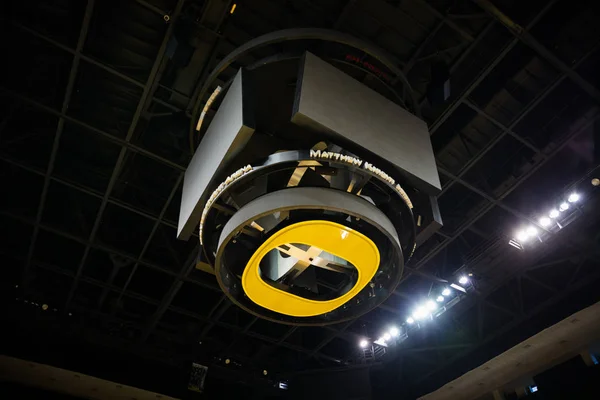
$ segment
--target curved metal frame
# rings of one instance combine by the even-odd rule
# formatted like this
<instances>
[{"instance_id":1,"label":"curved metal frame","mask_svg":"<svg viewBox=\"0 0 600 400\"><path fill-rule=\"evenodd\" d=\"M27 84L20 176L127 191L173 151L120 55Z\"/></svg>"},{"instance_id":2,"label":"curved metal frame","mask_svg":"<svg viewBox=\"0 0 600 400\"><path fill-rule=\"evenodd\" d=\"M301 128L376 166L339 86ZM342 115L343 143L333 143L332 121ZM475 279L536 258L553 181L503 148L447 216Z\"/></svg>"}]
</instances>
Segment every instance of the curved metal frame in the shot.
<instances>
[{"instance_id":1,"label":"curved metal frame","mask_svg":"<svg viewBox=\"0 0 600 400\"><path fill-rule=\"evenodd\" d=\"M366 313L386 300L399 284L404 266L404 258L395 227L383 212L361 197L333 189L309 187L294 187L273 192L255 199L240 209L226 224L220 236L215 265L215 274L220 287L236 305L257 316L279 323L298 325L322 325L342 322L355 318ZM248 225L255 220L273 213L299 209L329 210L355 217L369 224L386 237L396 256L396 273L393 277L386 296L378 299L371 298L372 302L367 309L357 314L334 320L328 320L324 317L335 311L312 317L293 317L275 313L291 320L279 319L260 314L241 303L233 297L232 288L223 282L221 271L225 251L228 244L236 237L243 227ZM366 287L353 297L348 302L370 288ZM231 274L227 272L226 276L230 278Z\"/></svg>"},{"instance_id":2,"label":"curved metal frame","mask_svg":"<svg viewBox=\"0 0 600 400\"><path fill-rule=\"evenodd\" d=\"M302 161L313 160L318 160L310 156L310 151L287 151L270 155L262 165L254 166L253 170L244 175L232 183L222 192L215 198L213 204L215 204L224 193L246 183L248 179L253 179L262 172L273 169L281 168L282 164L294 162L298 163ZM376 179L387 187L400 198L405 206L405 210L413 223L412 224L411 240L409 244L412 244L412 251L416 242L416 227L414 221L414 215L411 208L402 197L390 183L386 181L376 174L364 168L358 168L348 164L337 162L334 160L320 160L324 162L334 163L338 165L343 165L352 170L358 171ZM206 251L208 241L204 237L203 244L204 253L206 259L210 260L212 259ZM405 263L407 263L412 253L405 254Z\"/></svg>"},{"instance_id":3,"label":"curved metal frame","mask_svg":"<svg viewBox=\"0 0 600 400\"><path fill-rule=\"evenodd\" d=\"M316 28L296 28L276 31L258 37L247 42L230 53L217 65L206 79L196 97L192 111L192 118L190 128L190 141L191 151L194 152L194 142L193 137L202 99L209 89L213 81L227 68L238 59L254 49L281 42L296 40L322 40L342 44L360 50L376 59L389 69L403 84L410 98L414 113L420 118L419 104L406 77L396 61L387 52L371 43L344 33L332 30Z\"/></svg>"}]
</instances>

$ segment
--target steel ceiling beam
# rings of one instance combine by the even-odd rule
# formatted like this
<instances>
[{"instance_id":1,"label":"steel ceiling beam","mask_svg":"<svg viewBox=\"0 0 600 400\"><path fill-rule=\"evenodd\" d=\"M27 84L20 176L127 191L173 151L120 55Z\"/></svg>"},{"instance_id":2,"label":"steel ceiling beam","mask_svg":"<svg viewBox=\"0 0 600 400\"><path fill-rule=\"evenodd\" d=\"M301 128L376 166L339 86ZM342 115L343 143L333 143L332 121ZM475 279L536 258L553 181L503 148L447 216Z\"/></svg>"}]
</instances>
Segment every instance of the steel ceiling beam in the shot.
<instances>
[{"instance_id":1,"label":"steel ceiling beam","mask_svg":"<svg viewBox=\"0 0 600 400\"><path fill-rule=\"evenodd\" d=\"M283 341L288 337L284 336L283 340L279 339L275 339L262 335L251 332L244 332L242 328L225 322L188 311L171 305L168 310L191 318L203 322L212 322L216 325L229 329L235 332L240 332L246 336L256 338L271 344L277 345L305 354L309 354L311 350L302 347L289 344ZM76 277L74 273L52 265L44 263L35 262L34 264L38 267L55 273L73 278ZM159 306L162 302L131 291L126 291L124 296L134 299L153 305ZM103 288L118 292L119 288L89 277L81 276L81 281ZM86 308L85 312L90 312L107 319L111 319L115 316L98 311L92 311ZM330 361L337 363L342 362L338 359L325 355L319 354L318 357Z\"/></svg>"},{"instance_id":2,"label":"steel ceiling beam","mask_svg":"<svg viewBox=\"0 0 600 400\"><path fill-rule=\"evenodd\" d=\"M503 130L503 133L514 138L516 140L533 151L535 153L542 157L546 157L541 151L541 150L527 140L523 138L519 135L514 132L508 127L501 123L481 109L469 100L465 99L462 104L464 104L483 117L497 127Z\"/></svg>"},{"instance_id":3,"label":"steel ceiling beam","mask_svg":"<svg viewBox=\"0 0 600 400\"><path fill-rule=\"evenodd\" d=\"M154 237L155 233L163 222L164 216L183 181L184 173L180 173L177 180L157 218L150 232L146 241L143 246L137 259L139 260L143 259ZM139 263L135 263L123 287L118 296L117 303L120 301L139 265ZM119 270L118 266L114 266L111 274L107 282L111 285ZM98 305L98 309L101 308L109 291L105 289L100 298Z\"/></svg>"},{"instance_id":4,"label":"steel ceiling beam","mask_svg":"<svg viewBox=\"0 0 600 400\"><path fill-rule=\"evenodd\" d=\"M447 176L468 189L486 200L496 206L503 209L517 218L528 222L553 236L553 232L546 227L544 227L536 220L505 204L500 200L495 198L491 195L469 183L464 180L457 177L443 168L438 166L438 171ZM546 159L545 155L542 159Z\"/></svg>"},{"instance_id":5,"label":"steel ceiling beam","mask_svg":"<svg viewBox=\"0 0 600 400\"><path fill-rule=\"evenodd\" d=\"M534 316L576 291L588 285L596 282L600 277L600 270L594 273L581 279L576 283L572 283L564 289L556 292L540 304L522 315L505 324L499 329L474 346L463 351L446 360L440 365L416 381L416 385L427 379L434 374L442 370L457 360L466 356L477 349L503 335Z\"/></svg>"},{"instance_id":6,"label":"steel ceiling beam","mask_svg":"<svg viewBox=\"0 0 600 400\"><path fill-rule=\"evenodd\" d=\"M103 199L103 193L65 180L56 176L50 176L51 181L56 182L90 196L99 199ZM154 222L159 221L158 217L136 208L129 204L115 198L111 198L107 201L111 204L124 209L141 216ZM41 176L45 176L45 172L39 169L19 162L1 153L0 154L0 160L12 165L20 168L37 175ZM159 222L163 225L177 230L177 225L163 219ZM197 237L196 233L192 234Z\"/></svg>"},{"instance_id":7,"label":"steel ceiling beam","mask_svg":"<svg viewBox=\"0 0 600 400\"><path fill-rule=\"evenodd\" d=\"M65 123L64 118L59 118L56 130L47 168L44 177L44 181L37 211L35 223L22 276L22 284L27 291L29 271L33 257L39 231L39 225L42 219L46 202L47 195L51 180L50 178L53 172L58 151ZM86 41L95 3L95 0L88 0L85 10L75 50L73 54L73 58L69 75L61 108L61 113L65 114L69 107L74 88L82 52L84 45Z\"/></svg>"},{"instance_id":8,"label":"steel ceiling beam","mask_svg":"<svg viewBox=\"0 0 600 400\"><path fill-rule=\"evenodd\" d=\"M131 143L80 120L45 105L28 97L2 87L0 87L0 92L8 94L8 95L47 113L66 120L67 121L84 128L88 131L97 135L105 139L109 142L119 145L133 152L141 154L170 167L178 171L185 171L186 167L180 165L150 151Z\"/></svg>"},{"instance_id":9,"label":"steel ceiling beam","mask_svg":"<svg viewBox=\"0 0 600 400\"><path fill-rule=\"evenodd\" d=\"M506 27L517 39L521 41L549 62L556 68L563 73L577 85L594 99L600 103L600 91L593 85L584 79L576 72L568 66L553 53L538 41L528 32L529 28L525 29L514 21L501 11L493 4L488 0L472 0L492 17Z\"/></svg>"},{"instance_id":10,"label":"steel ceiling beam","mask_svg":"<svg viewBox=\"0 0 600 400\"><path fill-rule=\"evenodd\" d=\"M491 22L487 24L485 28L478 34L474 41L470 42L468 47L464 50L454 62L450 68L450 74L452 74L462 63L490 32L496 23L492 20ZM428 96L424 95L419 103L422 108L427 101L427 97Z\"/></svg>"},{"instance_id":11,"label":"steel ceiling beam","mask_svg":"<svg viewBox=\"0 0 600 400\"><path fill-rule=\"evenodd\" d=\"M471 42L475 40L471 34L466 31L453 21L445 15L440 12L434 7L425 0L412 0L428 9L430 12L447 25L458 33L465 39Z\"/></svg>"},{"instance_id":12,"label":"steel ceiling beam","mask_svg":"<svg viewBox=\"0 0 600 400\"><path fill-rule=\"evenodd\" d=\"M430 133L432 136L453 113L471 93L493 70L506 56L519 42L519 38L514 38L500 53L477 77L463 92L430 126ZM544 7L527 26L527 30L531 29L550 9L556 2L558 0L550 0Z\"/></svg>"},{"instance_id":13,"label":"steel ceiling beam","mask_svg":"<svg viewBox=\"0 0 600 400\"><path fill-rule=\"evenodd\" d=\"M505 128L502 124L496 125L504 130L489 143L473 158L463 167L457 175L460 179L499 142L507 135L509 131L514 133L515 136L520 136L513 131L520 122L532 111L567 78L567 74L563 74L546 88L527 105L523 108L521 113ZM575 69L582 64L598 49L599 45L597 45L589 51L580 59L574 64ZM456 182L455 180L451 179L442 189L439 195L440 197L449 190ZM464 103L472 104L467 99Z\"/></svg>"},{"instance_id":14,"label":"steel ceiling beam","mask_svg":"<svg viewBox=\"0 0 600 400\"><path fill-rule=\"evenodd\" d=\"M145 84L99 61L80 52L79 55L80 60L82 60L88 63L106 71L113 75L118 77L130 83L139 88L143 89ZM77 53L77 50L63 44L39 32L13 21L11 22L14 26L30 34L35 37L44 41L52 45L57 48L74 55ZM152 97L152 100L161 105L175 111L181 112L183 110L176 106L156 97ZM164 85L159 84L159 87L172 93L185 98L188 98L188 96Z\"/></svg>"},{"instance_id":15,"label":"steel ceiling beam","mask_svg":"<svg viewBox=\"0 0 600 400\"><path fill-rule=\"evenodd\" d=\"M116 249L96 243L91 243L77 236L53 227L43 223L39 224L39 225L42 230L52 233L56 235L70 240L84 246L90 245L94 249L99 250L109 254L113 254L128 260L133 263L137 263L149 268L166 274L173 277L178 276L175 272L148 261L140 259ZM218 285L200 281L188 277L186 281L197 285L205 289L217 292L222 292ZM16 220L27 225L34 226L35 220L15 215L8 212L0 211L0 215Z\"/></svg>"},{"instance_id":16,"label":"steel ceiling beam","mask_svg":"<svg viewBox=\"0 0 600 400\"><path fill-rule=\"evenodd\" d=\"M407 76L418 60L421 54L433 40L437 34L445 24L445 21L441 20L437 25L428 35L422 43L418 47L413 53L408 61L403 68L403 73Z\"/></svg>"},{"instance_id":17,"label":"steel ceiling beam","mask_svg":"<svg viewBox=\"0 0 600 400\"><path fill-rule=\"evenodd\" d=\"M139 122L146 107L148 100L152 98L155 86L160 79L163 61L170 40L174 32L174 28L186 0L179 0L171 17L171 22L168 27L160 47L155 61L147 81L125 138L126 143L131 142ZM125 160L127 152L127 147L122 147L117 158L113 171L104 195L88 240L89 243L85 249L77 270L76 276L69 292L64 309L68 310L71 301L76 290L79 278L82 272L90 252L91 248L90 244L95 241L96 235L100 227L103 215L107 205L110 195L116 184Z\"/></svg>"},{"instance_id":18,"label":"steel ceiling beam","mask_svg":"<svg viewBox=\"0 0 600 400\"><path fill-rule=\"evenodd\" d=\"M591 125L600 118L600 114L597 107L589 112L593 114L587 117L587 122L577 129L572 130L550 153L547 153L547 157L542 159L518 179L514 181L510 188L509 188L495 200L500 201L504 199L534 173L568 145L571 139L576 136ZM414 269L419 269L421 268L447 246L455 240L466 230L491 210L496 205L489 201L477 214L463 223L454 233L449 239L446 239L429 252L412 267ZM405 281L408 275L404 275L401 282Z\"/></svg>"},{"instance_id":19,"label":"steel ceiling beam","mask_svg":"<svg viewBox=\"0 0 600 400\"><path fill-rule=\"evenodd\" d=\"M140 341L143 345L153 331L160 320L171 304L183 284L183 282L191 270L192 271L195 267L200 246L199 241L191 252L188 258L169 289L161 301L156 312L155 313L147 324L141 336Z\"/></svg>"}]
</instances>

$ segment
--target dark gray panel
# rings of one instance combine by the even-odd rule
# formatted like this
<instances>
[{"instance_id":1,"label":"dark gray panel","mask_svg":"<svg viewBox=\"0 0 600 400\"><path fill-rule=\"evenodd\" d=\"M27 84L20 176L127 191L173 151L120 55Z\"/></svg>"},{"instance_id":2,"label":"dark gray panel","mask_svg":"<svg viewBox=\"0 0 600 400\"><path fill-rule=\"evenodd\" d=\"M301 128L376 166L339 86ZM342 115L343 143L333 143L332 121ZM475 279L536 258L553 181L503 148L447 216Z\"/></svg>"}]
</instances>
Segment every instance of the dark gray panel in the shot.
<instances>
[{"instance_id":1,"label":"dark gray panel","mask_svg":"<svg viewBox=\"0 0 600 400\"><path fill-rule=\"evenodd\" d=\"M430 194L437 194L441 188L429 134L426 123L394 103L310 53L306 53L302 67L292 121L297 124L321 131L326 134L338 135L374 153L400 168L406 178L416 187Z\"/></svg>"},{"instance_id":2,"label":"dark gray panel","mask_svg":"<svg viewBox=\"0 0 600 400\"><path fill-rule=\"evenodd\" d=\"M205 134L185 173L178 227L178 239L188 240L195 228L199 224L204 202L207 198L210 183L226 164L241 151L254 132L254 124L252 120L252 113L249 109L248 93L244 93L248 79L241 69L237 74Z\"/></svg>"}]
</instances>

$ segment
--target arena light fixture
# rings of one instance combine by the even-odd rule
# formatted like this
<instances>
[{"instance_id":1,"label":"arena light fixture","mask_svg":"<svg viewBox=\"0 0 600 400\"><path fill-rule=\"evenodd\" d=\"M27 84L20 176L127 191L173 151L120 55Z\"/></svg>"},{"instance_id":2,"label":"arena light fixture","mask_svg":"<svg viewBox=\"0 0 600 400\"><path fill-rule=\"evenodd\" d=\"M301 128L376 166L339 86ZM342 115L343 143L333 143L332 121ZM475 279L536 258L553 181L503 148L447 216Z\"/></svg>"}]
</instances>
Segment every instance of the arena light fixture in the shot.
<instances>
[{"instance_id":1,"label":"arena light fixture","mask_svg":"<svg viewBox=\"0 0 600 400\"><path fill-rule=\"evenodd\" d=\"M433 300L429 300L426 304L426 306L429 311L433 311L437 309L438 307L438 305Z\"/></svg>"},{"instance_id":2,"label":"arena light fixture","mask_svg":"<svg viewBox=\"0 0 600 400\"><path fill-rule=\"evenodd\" d=\"M568 197L568 202L570 203L574 203L576 202L580 199L580 195L577 193L571 193Z\"/></svg>"},{"instance_id":3,"label":"arena light fixture","mask_svg":"<svg viewBox=\"0 0 600 400\"><path fill-rule=\"evenodd\" d=\"M453 283L451 283L450 286L454 289L466 294L467 292L465 288L457 284Z\"/></svg>"},{"instance_id":4,"label":"arena light fixture","mask_svg":"<svg viewBox=\"0 0 600 400\"><path fill-rule=\"evenodd\" d=\"M413 312L412 317L416 320L420 320L424 318L428 315L426 308L422 306L420 306Z\"/></svg>"},{"instance_id":5,"label":"arena light fixture","mask_svg":"<svg viewBox=\"0 0 600 400\"><path fill-rule=\"evenodd\" d=\"M407 323L409 324L413 324L415 321L416 320L412 317L408 317L406 320Z\"/></svg>"},{"instance_id":6,"label":"arena light fixture","mask_svg":"<svg viewBox=\"0 0 600 400\"><path fill-rule=\"evenodd\" d=\"M566 202L564 202L560 204L559 209L560 212L563 212L569 209L569 204Z\"/></svg>"},{"instance_id":7,"label":"arena light fixture","mask_svg":"<svg viewBox=\"0 0 600 400\"><path fill-rule=\"evenodd\" d=\"M461 276L458 281L461 285L464 285L468 283L469 281L468 277L466 276Z\"/></svg>"},{"instance_id":8,"label":"arena light fixture","mask_svg":"<svg viewBox=\"0 0 600 400\"><path fill-rule=\"evenodd\" d=\"M359 342L359 346L364 349L365 348L369 345L369 344L368 340L364 339L363 339Z\"/></svg>"},{"instance_id":9,"label":"arena light fixture","mask_svg":"<svg viewBox=\"0 0 600 400\"><path fill-rule=\"evenodd\" d=\"M394 326L390 328L389 332L392 337L398 337L400 333L400 330L396 327Z\"/></svg>"},{"instance_id":10,"label":"arena light fixture","mask_svg":"<svg viewBox=\"0 0 600 400\"><path fill-rule=\"evenodd\" d=\"M451 290L448 288L446 288L442 291L442 295L445 296L449 296L451 294Z\"/></svg>"},{"instance_id":11,"label":"arena light fixture","mask_svg":"<svg viewBox=\"0 0 600 400\"><path fill-rule=\"evenodd\" d=\"M549 217L553 219L557 218L559 215L559 211L556 209L552 209L549 213Z\"/></svg>"},{"instance_id":12,"label":"arena light fixture","mask_svg":"<svg viewBox=\"0 0 600 400\"><path fill-rule=\"evenodd\" d=\"M526 230L524 229L519 231L518 231L515 236L516 239L520 242L524 242L528 240L529 238L529 236Z\"/></svg>"},{"instance_id":13,"label":"arena light fixture","mask_svg":"<svg viewBox=\"0 0 600 400\"><path fill-rule=\"evenodd\" d=\"M529 237L532 237L537 235L538 234L538 230L534 227L533 226L529 226L526 231Z\"/></svg>"},{"instance_id":14,"label":"arena light fixture","mask_svg":"<svg viewBox=\"0 0 600 400\"><path fill-rule=\"evenodd\" d=\"M442 302L444 301L444 296L441 295L437 297L436 300L436 301L441 303Z\"/></svg>"},{"instance_id":15,"label":"arena light fixture","mask_svg":"<svg viewBox=\"0 0 600 400\"><path fill-rule=\"evenodd\" d=\"M539 222L542 227L547 227L551 225L552 223L552 222L551 218L544 216L539 219Z\"/></svg>"},{"instance_id":16,"label":"arena light fixture","mask_svg":"<svg viewBox=\"0 0 600 400\"><path fill-rule=\"evenodd\" d=\"M390 333L386 332L382 337L385 342L389 341L391 339L392 335Z\"/></svg>"}]
</instances>

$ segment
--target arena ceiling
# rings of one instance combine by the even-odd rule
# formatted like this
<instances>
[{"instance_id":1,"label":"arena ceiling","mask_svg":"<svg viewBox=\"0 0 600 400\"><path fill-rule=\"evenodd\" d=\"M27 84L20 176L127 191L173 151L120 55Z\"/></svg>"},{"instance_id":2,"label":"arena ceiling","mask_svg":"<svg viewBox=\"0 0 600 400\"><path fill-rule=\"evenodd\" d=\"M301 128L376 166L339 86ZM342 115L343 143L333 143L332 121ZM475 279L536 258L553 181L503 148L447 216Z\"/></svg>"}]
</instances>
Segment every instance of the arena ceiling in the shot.
<instances>
[{"instance_id":1,"label":"arena ceiling","mask_svg":"<svg viewBox=\"0 0 600 400\"><path fill-rule=\"evenodd\" d=\"M298 0L276 1L174 0L15 2L3 21L5 68L0 85L0 166L4 190L0 215L3 307L15 337L30 332L73 338L96 348L184 369L194 360L217 365L228 357L250 372L266 369L286 377L305 370L371 367L380 372L372 383L418 395L435 388L599 297L592 289L598 284L598 199L590 183L598 173L599 151L599 7L596 1L424 0ZM200 87L215 65L236 48L258 36L278 30L304 27L335 29L371 42L390 53L409 81L430 131L443 189L438 199L445 226L417 249L394 296L362 318L326 327L290 327L258 319L229 303L212 275L195 268L198 240L177 241L176 232L183 174L191 156L189 129L192 106L209 98L197 99ZM473 291L433 323L412 332L408 339L382 357L366 357L357 344L360 337L374 337L388 325L403 322L416 303L435 288L435 279L450 279L460 273L473 273ZM507 245L517 228L536 221L573 189L590 191L567 225L534 247L521 251ZM332 53L332 58L354 62L353 76L374 89L394 82L394 76L364 55ZM228 81L238 69L288 49L276 43L238 60L219 75L214 85ZM439 69L450 73L450 98L440 101L431 94L439 83ZM6 349L19 357L23 345Z\"/></svg>"}]
</instances>

